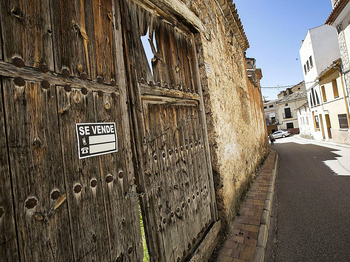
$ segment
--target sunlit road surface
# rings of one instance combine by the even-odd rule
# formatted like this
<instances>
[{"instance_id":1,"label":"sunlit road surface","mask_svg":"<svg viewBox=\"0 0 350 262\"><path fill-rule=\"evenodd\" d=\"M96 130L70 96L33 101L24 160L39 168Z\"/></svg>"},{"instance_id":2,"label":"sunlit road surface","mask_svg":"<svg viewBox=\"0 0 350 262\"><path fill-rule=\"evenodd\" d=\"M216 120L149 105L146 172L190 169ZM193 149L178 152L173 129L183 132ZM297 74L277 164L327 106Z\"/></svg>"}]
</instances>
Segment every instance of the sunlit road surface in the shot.
<instances>
[{"instance_id":1,"label":"sunlit road surface","mask_svg":"<svg viewBox=\"0 0 350 262\"><path fill-rule=\"evenodd\" d=\"M275 195L266 257L265 261L289 262L300 261L304 262L311 261L331 262L350 261L350 146L304 139L295 136L286 138L277 139L272 149L276 150L279 155L279 164L275 187Z\"/></svg>"},{"instance_id":2,"label":"sunlit road surface","mask_svg":"<svg viewBox=\"0 0 350 262\"><path fill-rule=\"evenodd\" d=\"M317 141L313 140L305 139L298 136L293 136L291 137L283 138L275 140L275 144L291 143L295 143L305 145L316 145L328 148L334 153L340 156L336 156L334 160L326 160L322 162L332 169L335 175L346 176L350 176L350 145L346 145L338 144L330 142ZM274 147L271 148L274 149Z\"/></svg>"}]
</instances>

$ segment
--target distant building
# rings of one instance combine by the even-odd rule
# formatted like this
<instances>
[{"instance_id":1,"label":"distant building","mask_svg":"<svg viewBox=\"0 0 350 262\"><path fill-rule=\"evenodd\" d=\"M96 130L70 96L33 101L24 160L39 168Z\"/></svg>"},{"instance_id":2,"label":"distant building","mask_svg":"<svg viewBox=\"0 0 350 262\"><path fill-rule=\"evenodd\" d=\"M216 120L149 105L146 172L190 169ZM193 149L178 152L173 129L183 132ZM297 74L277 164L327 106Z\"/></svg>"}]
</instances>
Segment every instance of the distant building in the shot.
<instances>
[{"instance_id":1,"label":"distant building","mask_svg":"<svg viewBox=\"0 0 350 262\"><path fill-rule=\"evenodd\" d=\"M306 97L305 86L304 80L296 85L283 91L278 95L278 99L270 101L264 103L265 116L267 125L268 133L272 133L277 130L286 129L290 130L293 134L299 133L299 127L298 118L296 110L299 107L307 101Z\"/></svg>"},{"instance_id":2,"label":"distant building","mask_svg":"<svg viewBox=\"0 0 350 262\"><path fill-rule=\"evenodd\" d=\"M313 139L313 130L314 126L313 123L312 116L307 100L306 102L297 108L297 112L299 127L299 135L302 137L310 139Z\"/></svg>"}]
</instances>

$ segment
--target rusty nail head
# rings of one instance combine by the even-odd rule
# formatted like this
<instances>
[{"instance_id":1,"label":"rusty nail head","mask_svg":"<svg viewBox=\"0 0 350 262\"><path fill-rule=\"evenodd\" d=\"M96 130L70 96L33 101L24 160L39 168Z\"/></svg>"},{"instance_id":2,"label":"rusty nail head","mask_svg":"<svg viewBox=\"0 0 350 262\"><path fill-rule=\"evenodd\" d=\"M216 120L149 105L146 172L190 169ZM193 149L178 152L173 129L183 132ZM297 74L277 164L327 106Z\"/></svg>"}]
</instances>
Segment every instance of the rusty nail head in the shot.
<instances>
[{"instance_id":1,"label":"rusty nail head","mask_svg":"<svg viewBox=\"0 0 350 262\"><path fill-rule=\"evenodd\" d=\"M86 73L84 72L80 74L80 78L83 80L87 80L88 77Z\"/></svg>"},{"instance_id":2,"label":"rusty nail head","mask_svg":"<svg viewBox=\"0 0 350 262\"><path fill-rule=\"evenodd\" d=\"M140 82L143 84L145 84L145 80L142 78L141 77Z\"/></svg>"},{"instance_id":3,"label":"rusty nail head","mask_svg":"<svg viewBox=\"0 0 350 262\"><path fill-rule=\"evenodd\" d=\"M197 191L197 197L199 195L199 191Z\"/></svg>"},{"instance_id":4,"label":"rusty nail head","mask_svg":"<svg viewBox=\"0 0 350 262\"><path fill-rule=\"evenodd\" d=\"M153 86L153 81L150 81L149 84L151 86Z\"/></svg>"},{"instance_id":5,"label":"rusty nail head","mask_svg":"<svg viewBox=\"0 0 350 262\"><path fill-rule=\"evenodd\" d=\"M67 83L64 87L64 90L67 92L71 92L71 86L68 84Z\"/></svg>"},{"instance_id":6,"label":"rusty nail head","mask_svg":"<svg viewBox=\"0 0 350 262\"><path fill-rule=\"evenodd\" d=\"M60 196L61 195L59 190L54 190L51 194L51 199L53 200L57 200Z\"/></svg>"},{"instance_id":7,"label":"rusty nail head","mask_svg":"<svg viewBox=\"0 0 350 262\"><path fill-rule=\"evenodd\" d=\"M207 186L205 184L204 189L207 189Z\"/></svg>"},{"instance_id":8,"label":"rusty nail head","mask_svg":"<svg viewBox=\"0 0 350 262\"><path fill-rule=\"evenodd\" d=\"M188 145L186 143L186 148L188 151Z\"/></svg>"},{"instance_id":9,"label":"rusty nail head","mask_svg":"<svg viewBox=\"0 0 350 262\"><path fill-rule=\"evenodd\" d=\"M120 179L123 178L124 174L123 171L120 171L118 175L118 176Z\"/></svg>"},{"instance_id":10,"label":"rusty nail head","mask_svg":"<svg viewBox=\"0 0 350 262\"><path fill-rule=\"evenodd\" d=\"M34 208L37 204L37 202L38 202L36 198L33 197L33 198L26 199L28 200L25 202L25 207L29 209L30 209Z\"/></svg>"},{"instance_id":11,"label":"rusty nail head","mask_svg":"<svg viewBox=\"0 0 350 262\"><path fill-rule=\"evenodd\" d=\"M174 212L171 212L171 217L174 217Z\"/></svg>"},{"instance_id":12,"label":"rusty nail head","mask_svg":"<svg viewBox=\"0 0 350 262\"><path fill-rule=\"evenodd\" d=\"M168 154L169 152L169 155L172 155L172 150L169 150Z\"/></svg>"},{"instance_id":13,"label":"rusty nail head","mask_svg":"<svg viewBox=\"0 0 350 262\"><path fill-rule=\"evenodd\" d=\"M70 70L66 68L64 68L63 70L62 68L62 73L65 77L69 77L70 75Z\"/></svg>"},{"instance_id":14,"label":"rusty nail head","mask_svg":"<svg viewBox=\"0 0 350 262\"><path fill-rule=\"evenodd\" d=\"M124 217L122 220L122 223L125 223L126 221L126 219Z\"/></svg>"},{"instance_id":15,"label":"rusty nail head","mask_svg":"<svg viewBox=\"0 0 350 262\"><path fill-rule=\"evenodd\" d=\"M74 192L78 194L79 193L81 192L82 188L83 187L79 184L78 184L74 186Z\"/></svg>"},{"instance_id":16,"label":"rusty nail head","mask_svg":"<svg viewBox=\"0 0 350 262\"><path fill-rule=\"evenodd\" d=\"M164 151L162 154L163 158L167 157L166 156L166 153Z\"/></svg>"},{"instance_id":17,"label":"rusty nail head","mask_svg":"<svg viewBox=\"0 0 350 262\"><path fill-rule=\"evenodd\" d=\"M92 179L90 183L91 187L93 187L93 188L97 186L97 180L96 179Z\"/></svg>"},{"instance_id":18,"label":"rusty nail head","mask_svg":"<svg viewBox=\"0 0 350 262\"><path fill-rule=\"evenodd\" d=\"M84 86L81 90L81 91L83 95L87 95L88 91Z\"/></svg>"},{"instance_id":19,"label":"rusty nail head","mask_svg":"<svg viewBox=\"0 0 350 262\"><path fill-rule=\"evenodd\" d=\"M183 151L183 146L180 146L180 150Z\"/></svg>"},{"instance_id":20,"label":"rusty nail head","mask_svg":"<svg viewBox=\"0 0 350 262\"><path fill-rule=\"evenodd\" d=\"M156 162L158 158L157 155L154 155L154 159Z\"/></svg>"},{"instance_id":21,"label":"rusty nail head","mask_svg":"<svg viewBox=\"0 0 350 262\"><path fill-rule=\"evenodd\" d=\"M113 176L111 175L107 175L106 180L107 183L111 183L113 180Z\"/></svg>"},{"instance_id":22,"label":"rusty nail head","mask_svg":"<svg viewBox=\"0 0 350 262\"><path fill-rule=\"evenodd\" d=\"M50 87L50 83L46 80L42 80L41 83L41 87L44 89L49 89Z\"/></svg>"},{"instance_id":23,"label":"rusty nail head","mask_svg":"<svg viewBox=\"0 0 350 262\"><path fill-rule=\"evenodd\" d=\"M33 144L33 147L37 149L41 147L41 143L40 139L36 138L35 137L35 141L34 139L32 146Z\"/></svg>"},{"instance_id":24,"label":"rusty nail head","mask_svg":"<svg viewBox=\"0 0 350 262\"><path fill-rule=\"evenodd\" d=\"M114 93L111 94L112 99L116 99L117 95Z\"/></svg>"},{"instance_id":25,"label":"rusty nail head","mask_svg":"<svg viewBox=\"0 0 350 262\"><path fill-rule=\"evenodd\" d=\"M14 77L14 81L15 85L20 86L24 86L25 84L25 80L24 79L20 77L16 77L15 79Z\"/></svg>"},{"instance_id":26,"label":"rusty nail head","mask_svg":"<svg viewBox=\"0 0 350 262\"><path fill-rule=\"evenodd\" d=\"M188 202L189 204L191 200L189 199L191 198L188 198Z\"/></svg>"},{"instance_id":27,"label":"rusty nail head","mask_svg":"<svg viewBox=\"0 0 350 262\"><path fill-rule=\"evenodd\" d=\"M97 83L102 84L103 84L104 80L102 76L98 76L97 79Z\"/></svg>"},{"instance_id":28,"label":"rusty nail head","mask_svg":"<svg viewBox=\"0 0 350 262\"><path fill-rule=\"evenodd\" d=\"M192 198L195 199L195 195L194 194Z\"/></svg>"},{"instance_id":29,"label":"rusty nail head","mask_svg":"<svg viewBox=\"0 0 350 262\"><path fill-rule=\"evenodd\" d=\"M176 212L180 212L180 208L176 208Z\"/></svg>"},{"instance_id":30,"label":"rusty nail head","mask_svg":"<svg viewBox=\"0 0 350 262\"><path fill-rule=\"evenodd\" d=\"M161 87L161 82L158 82L158 86Z\"/></svg>"},{"instance_id":31,"label":"rusty nail head","mask_svg":"<svg viewBox=\"0 0 350 262\"><path fill-rule=\"evenodd\" d=\"M166 222L166 218L164 218L163 221L164 225Z\"/></svg>"},{"instance_id":32,"label":"rusty nail head","mask_svg":"<svg viewBox=\"0 0 350 262\"><path fill-rule=\"evenodd\" d=\"M98 95L99 97L103 97L103 91L99 90L101 91L98 91Z\"/></svg>"},{"instance_id":33,"label":"rusty nail head","mask_svg":"<svg viewBox=\"0 0 350 262\"><path fill-rule=\"evenodd\" d=\"M168 85L165 81L164 86L166 88L168 88Z\"/></svg>"},{"instance_id":34,"label":"rusty nail head","mask_svg":"<svg viewBox=\"0 0 350 262\"><path fill-rule=\"evenodd\" d=\"M41 64L40 67L39 66L41 72L46 73L50 70L49 69L47 65L45 64Z\"/></svg>"},{"instance_id":35,"label":"rusty nail head","mask_svg":"<svg viewBox=\"0 0 350 262\"><path fill-rule=\"evenodd\" d=\"M16 67L20 67L21 68L25 66L25 64L22 58L18 57L14 57L12 60L12 62Z\"/></svg>"},{"instance_id":36,"label":"rusty nail head","mask_svg":"<svg viewBox=\"0 0 350 262\"><path fill-rule=\"evenodd\" d=\"M182 206L183 209L185 207L185 203L183 201Z\"/></svg>"}]
</instances>

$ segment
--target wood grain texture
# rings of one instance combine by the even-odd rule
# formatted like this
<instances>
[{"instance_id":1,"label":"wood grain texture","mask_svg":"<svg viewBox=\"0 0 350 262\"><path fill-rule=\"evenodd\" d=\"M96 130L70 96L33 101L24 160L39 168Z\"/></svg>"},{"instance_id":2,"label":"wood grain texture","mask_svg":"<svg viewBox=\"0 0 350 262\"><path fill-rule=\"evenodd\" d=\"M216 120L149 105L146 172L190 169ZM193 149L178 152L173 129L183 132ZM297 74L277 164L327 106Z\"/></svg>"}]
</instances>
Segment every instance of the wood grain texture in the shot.
<instances>
[{"instance_id":1,"label":"wood grain texture","mask_svg":"<svg viewBox=\"0 0 350 262\"><path fill-rule=\"evenodd\" d=\"M108 227L108 231L110 240L112 261L124 256L125 261L142 261L142 241L140 231L138 204L137 196L126 196L129 192L131 187L135 181L134 175L127 166L126 156L128 152L125 141L125 124L123 120L119 96L115 96L107 93L99 94L97 92L93 94L96 107L96 118L97 122L115 122L118 139L118 152L99 156L100 174L101 181L107 181L111 175L114 179L110 182L103 182L102 185Z\"/></svg>"},{"instance_id":2,"label":"wood grain texture","mask_svg":"<svg viewBox=\"0 0 350 262\"><path fill-rule=\"evenodd\" d=\"M0 197L0 257L5 258L10 258L14 261L20 261L19 254L15 223L14 208L12 194L12 189L10 173L8 154L7 150L8 150L7 140L5 139L6 135L5 122L5 115L3 103L3 99L2 92L3 94L2 78L0 78L0 123L0 137L3 139L0 139L0 185L1 183Z\"/></svg>"},{"instance_id":3,"label":"wood grain texture","mask_svg":"<svg viewBox=\"0 0 350 262\"><path fill-rule=\"evenodd\" d=\"M57 95L59 118L60 136L62 144L63 168L66 180L67 195L74 255L76 260L89 261L107 261L111 260L109 237L108 233L106 213L102 188L102 185L107 182L101 180L99 158L93 157L79 160L78 156L77 139L75 128L75 123L96 123L96 106L94 103L93 92L88 92L84 95L79 89L72 89L71 92L66 92L63 87L57 87ZM95 187L91 182L95 181Z\"/></svg>"},{"instance_id":4,"label":"wood grain texture","mask_svg":"<svg viewBox=\"0 0 350 262\"><path fill-rule=\"evenodd\" d=\"M52 43L52 33L50 17L50 0L44 0L29 1L23 0L15 0L13 1L2 1L0 8L0 12L3 40L4 60L7 62L11 62L14 57L21 58L24 63L24 65L37 68L45 64L49 70L53 71L54 69Z\"/></svg>"},{"instance_id":5,"label":"wood grain texture","mask_svg":"<svg viewBox=\"0 0 350 262\"><path fill-rule=\"evenodd\" d=\"M17 229L21 260L34 261L39 261L43 258L54 261L73 260L68 216L67 203L63 202L59 207L53 208L66 192L62 167L62 155L60 146L55 87L51 86L47 89L42 89L39 83L28 82L23 85L15 85L14 79L4 79L3 82L8 145L10 162Z\"/></svg>"}]
</instances>

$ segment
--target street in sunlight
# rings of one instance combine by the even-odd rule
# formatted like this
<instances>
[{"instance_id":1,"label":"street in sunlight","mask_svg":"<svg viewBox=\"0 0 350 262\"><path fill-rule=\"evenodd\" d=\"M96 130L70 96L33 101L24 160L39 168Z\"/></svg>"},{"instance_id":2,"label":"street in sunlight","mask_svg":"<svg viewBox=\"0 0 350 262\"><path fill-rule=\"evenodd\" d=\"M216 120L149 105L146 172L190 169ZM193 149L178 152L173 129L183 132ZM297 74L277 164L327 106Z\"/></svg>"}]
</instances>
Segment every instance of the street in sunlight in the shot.
<instances>
[{"instance_id":1,"label":"street in sunlight","mask_svg":"<svg viewBox=\"0 0 350 262\"><path fill-rule=\"evenodd\" d=\"M326 142L305 139L295 136L276 140L272 148L279 153L279 165L275 188L275 196L269 236L265 261L281 261L285 262L292 261L349 261L350 253L348 242L350 234L350 146Z\"/></svg>"}]
</instances>

